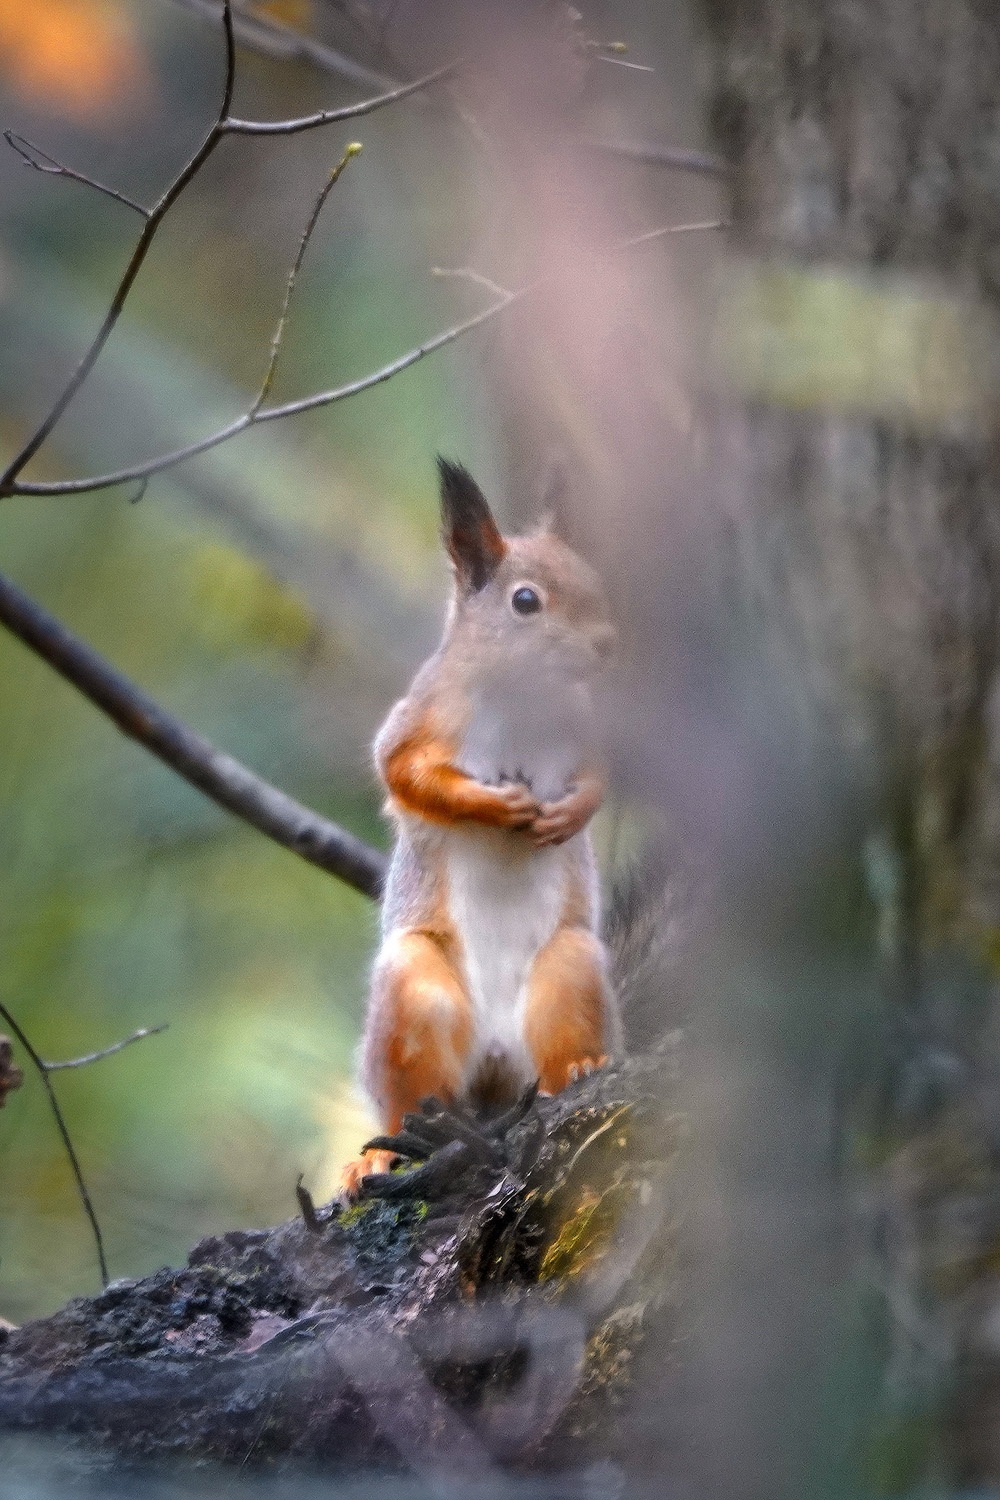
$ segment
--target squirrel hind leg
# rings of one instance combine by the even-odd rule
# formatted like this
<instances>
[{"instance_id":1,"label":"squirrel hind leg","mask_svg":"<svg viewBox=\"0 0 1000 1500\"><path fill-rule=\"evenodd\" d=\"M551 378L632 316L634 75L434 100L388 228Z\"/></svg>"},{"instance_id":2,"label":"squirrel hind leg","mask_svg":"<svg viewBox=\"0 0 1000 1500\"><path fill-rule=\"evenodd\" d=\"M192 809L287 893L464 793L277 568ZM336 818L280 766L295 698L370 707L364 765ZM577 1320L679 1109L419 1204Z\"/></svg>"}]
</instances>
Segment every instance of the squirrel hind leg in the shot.
<instances>
[{"instance_id":1,"label":"squirrel hind leg","mask_svg":"<svg viewBox=\"0 0 1000 1500\"><path fill-rule=\"evenodd\" d=\"M472 1009L460 975L450 961L444 941L420 930L402 930L388 936L375 966L363 1051L364 1082L379 1107L381 1123L391 1131L398 1129L404 1113L415 1109L424 1098L435 1096L451 1102L460 1089L473 1035Z\"/></svg>"},{"instance_id":2,"label":"squirrel hind leg","mask_svg":"<svg viewBox=\"0 0 1000 1500\"><path fill-rule=\"evenodd\" d=\"M417 1109L421 1101L433 1095L450 1104L459 1095L473 1035L472 1011L465 989L440 940L422 931L399 931L387 938L375 967L363 1051L364 1084L377 1104L382 1133L393 1135L401 1129L404 1114ZM371 1151L346 1164L341 1175L341 1201L352 1201L366 1175L389 1170L395 1158L390 1151Z\"/></svg>"},{"instance_id":3,"label":"squirrel hind leg","mask_svg":"<svg viewBox=\"0 0 1000 1500\"><path fill-rule=\"evenodd\" d=\"M538 953L530 976L525 1022L525 1039L536 1066L541 1093L554 1094L606 1062L614 1034L613 1001L608 983L604 950L597 936L582 927L566 927L560 929Z\"/></svg>"}]
</instances>

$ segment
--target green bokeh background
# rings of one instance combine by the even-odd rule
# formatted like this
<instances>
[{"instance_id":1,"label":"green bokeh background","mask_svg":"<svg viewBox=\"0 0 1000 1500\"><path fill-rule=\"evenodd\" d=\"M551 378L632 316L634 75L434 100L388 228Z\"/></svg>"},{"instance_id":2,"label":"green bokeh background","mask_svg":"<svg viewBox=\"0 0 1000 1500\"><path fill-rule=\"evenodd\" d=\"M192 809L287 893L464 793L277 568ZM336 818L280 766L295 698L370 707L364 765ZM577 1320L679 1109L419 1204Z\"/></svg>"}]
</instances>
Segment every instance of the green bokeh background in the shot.
<instances>
[{"instance_id":1,"label":"green bokeh background","mask_svg":"<svg viewBox=\"0 0 1000 1500\"><path fill-rule=\"evenodd\" d=\"M199 1234L288 1216L297 1172L320 1194L365 1125L350 1086L376 913L365 900L219 811L133 745L20 644L0 636L0 995L45 1057L60 1059L105 1046L137 1027L169 1022L168 1032L55 1081L104 1227L112 1276L135 1275L182 1257ZM0 566L169 708L282 787L372 840L385 840L366 748L372 730L432 637L444 575L436 547L433 454L438 448L490 469L468 434L485 429L472 404L478 349L452 349L369 395L288 425L276 424L155 480L138 506L121 490L75 499L6 502L0 513ZM299 394L363 374L475 306L470 288L436 283L428 271L463 233L445 190L459 146L432 106L421 104L419 133L411 109L281 143L229 141L175 210L101 366L34 472L77 475L173 446L237 414L260 379L296 236L325 173L355 135L366 146L333 193L301 279L274 396ZM11 156L0 162L0 448L12 452L94 330L136 228L126 210L75 185L29 173ZM149 74L144 91L83 121L62 115L58 99L26 98L15 72L0 79L0 117L58 154L146 199L161 189L213 112L221 65L218 39L201 21L163 4L134 8L134 38ZM0 1115L0 1315L19 1322L97 1285L95 1251L41 1089L31 1075ZM357 90L309 72L242 60L240 109L266 117L357 97Z\"/></svg>"}]
</instances>

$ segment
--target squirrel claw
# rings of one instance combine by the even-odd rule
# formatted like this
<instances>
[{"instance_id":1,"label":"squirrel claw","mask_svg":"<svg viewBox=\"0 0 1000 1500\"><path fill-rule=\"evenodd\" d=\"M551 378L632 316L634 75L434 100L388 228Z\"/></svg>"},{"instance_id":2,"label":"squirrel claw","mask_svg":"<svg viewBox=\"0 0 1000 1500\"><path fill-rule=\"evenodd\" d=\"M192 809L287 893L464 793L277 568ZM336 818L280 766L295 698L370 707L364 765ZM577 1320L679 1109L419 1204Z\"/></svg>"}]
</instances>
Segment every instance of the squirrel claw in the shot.
<instances>
[{"instance_id":1,"label":"squirrel claw","mask_svg":"<svg viewBox=\"0 0 1000 1500\"><path fill-rule=\"evenodd\" d=\"M567 1070L567 1084L571 1084L590 1076L607 1063L607 1056L600 1057L587 1057L568 1065Z\"/></svg>"},{"instance_id":2,"label":"squirrel claw","mask_svg":"<svg viewBox=\"0 0 1000 1500\"><path fill-rule=\"evenodd\" d=\"M530 825L529 832L532 842L538 848L562 844L582 830L589 818L589 811L581 807L577 798L571 796L558 802L543 804L538 815Z\"/></svg>"},{"instance_id":3,"label":"squirrel claw","mask_svg":"<svg viewBox=\"0 0 1000 1500\"><path fill-rule=\"evenodd\" d=\"M368 1151L347 1163L342 1171L337 1199L344 1206L348 1206L358 1200L362 1183L367 1176L389 1172L399 1158L395 1152L377 1149Z\"/></svg>"},{"instance_id":4,"label":"squirrel claw","mask_svg":"<svg viewBox=\"0 0 1000 1500\"><path fill-rule=\"evenodd\" d=\"M511 783L498 788L499 794L506 807L506 826L513 829L531 828L537 820L541 811L539 803L525 786L517 783Z\"/></svg>"}]
</instances>

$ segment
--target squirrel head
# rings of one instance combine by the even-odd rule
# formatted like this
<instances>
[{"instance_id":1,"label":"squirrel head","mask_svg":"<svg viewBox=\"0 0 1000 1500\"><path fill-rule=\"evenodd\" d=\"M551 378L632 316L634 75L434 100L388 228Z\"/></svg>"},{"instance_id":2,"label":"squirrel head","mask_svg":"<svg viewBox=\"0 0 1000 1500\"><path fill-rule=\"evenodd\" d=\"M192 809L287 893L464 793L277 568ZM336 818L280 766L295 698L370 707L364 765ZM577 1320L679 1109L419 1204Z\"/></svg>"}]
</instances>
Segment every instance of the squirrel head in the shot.
<instances>
[{"instance_id":1,"label":"squirrel head","mask_svg":"<svg viewBox=\"0 0 1000 1500\"><path fill-rule=\"evenodd\" d=\"M617 639L599 577L581 557L547 528L519 538L502 536L481 490L464 467L439 457L443 535L453 569L454 587L448 636L478 668L564 674L577 680L593 676L612 654Z\"/></svg>"}]
</instances>

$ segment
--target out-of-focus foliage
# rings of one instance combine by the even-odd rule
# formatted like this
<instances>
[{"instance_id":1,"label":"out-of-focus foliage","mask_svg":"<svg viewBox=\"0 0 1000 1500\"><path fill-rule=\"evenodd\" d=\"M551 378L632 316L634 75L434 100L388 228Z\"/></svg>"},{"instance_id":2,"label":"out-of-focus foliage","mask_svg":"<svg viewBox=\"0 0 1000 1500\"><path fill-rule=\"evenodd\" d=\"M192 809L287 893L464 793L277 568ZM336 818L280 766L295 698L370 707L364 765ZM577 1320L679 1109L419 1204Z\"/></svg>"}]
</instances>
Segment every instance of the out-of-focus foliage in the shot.
<instances>
[{"instance_id":1,"label":"out-of-focus foliage","mask_svg":"<svg viewBox=\"0 0 1000 1500\"><path fill-rule=\"evenodd\" d=\"M112 1275L135 1274L182 1255L198 1233L290 1214L298 1170L321 1195L366 1126L350 1080L376 912L365 901L221 814L129 742L16 643L0 638L0 994L46 1058L68 1057L108 1044L137 1026L169 1021L169 1030L115 1058L55 1078L107 1237ZM473 411L457 352L356 403L258 436L156 481L136 508L121 491L53 503L7 502L0 512L3 566L107 656L196 727L285 787L373 840L382 837L366 747L372 728L430 638L442 572L436 554L432 457L437 447L475 458L461 432ZM44 460L49 473L81 472L178 443L242 408L262 372L289 258L315 189L349 137L331 132L285 143L234 143L185 196L144 274L124 325ZM217 106L222 41L214 28L167 5L119 6L107 0L41 0L0 5L0 117L65 158L148 199L161 189ZM420 210L396 181L412 117L367 121L364 156L335 191L303 274L278 379L288 393L360 375L448 321L458 304L430 278ZM11 154L0 161L0 437L7 452L28 430L96 327L137 225L125 210L77 186L29 173ZM95 1284L94 1250L40 1089L32 1078L5 1108L0 1136L0 1313L19 1321ZM263 117L356 97L355 89L243 57L239 98ZM435 188L433 115L421 164Z\"/></svg>"}]
</instances>

